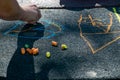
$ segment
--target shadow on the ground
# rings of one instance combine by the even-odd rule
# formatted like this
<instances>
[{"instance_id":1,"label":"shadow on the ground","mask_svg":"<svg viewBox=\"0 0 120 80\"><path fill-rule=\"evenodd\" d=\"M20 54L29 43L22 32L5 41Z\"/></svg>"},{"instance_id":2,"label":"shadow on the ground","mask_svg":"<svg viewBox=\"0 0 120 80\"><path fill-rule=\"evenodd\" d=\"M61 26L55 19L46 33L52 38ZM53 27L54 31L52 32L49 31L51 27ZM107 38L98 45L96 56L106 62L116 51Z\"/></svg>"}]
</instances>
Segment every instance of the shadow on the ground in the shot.
<instances>
[{"instance_id":1,"label":"shadow on the ground","mask_svg":"<svg viewBox=\"0 0 120 80\"><path fill-rule=\"evenodd\" d=\"M8 66L7 71L7 80L33 80L35 79L34 64L33 56L26 53L27 54L23 55L21 53L21 48L22 48L26 45L24 44L28 44L30 49L31 48L32 48L35 41L39 39L40 38L44 36L44 26L42 24L38 24L41 26L34 26L35 27L42 27L42 30L40 31L35 31L36 35L35 33L34 37L38 36L36 37L40 36L39 37L38 39L37 38L35 39L23 38L19 36L23 36L23 35L25 36L23 31L31 27L33 27L33 25L29 24L28 24L26 25L25 25L21 31L18 36L17 47L17 48ZM30 29L28 32L32 32ZM28 36L27 34L26 36Z\"/></svg>"},{"instance_id":2,"label":"shadow on the ground","mask_svg":"<svg viewBox=\"0 0 120 80\"><path fill-rule=\"evenodd\" d=\"M6 80L6 77L0 77L0 80Z\"/></svg>"},{"instance_id":3,"label":"shadow on the ground","mask_svg":"<svg viewBox=\"0 0 120 80\"><path fill-rule=\"evenodd\" d=\"M69 56L66 56L62 58L57 58L57 55L56 57L55 55L56 59L55 60L49 61L45 63L40 67L41 71L36 74L36 80L47 80L51 79L51 80L55 79L55 80L60 78L58 77L62 77L64 80L65 78L69 80L70 79L72 79L71 74L74 74L74 70L73 73L69 73L70 70L75 68L79 65L76 63L79 63L81 61L85 62L86 59L82 56L81 59L76 56L71 56L73 57ZM57 62L54 61L56 60ZM56 72L58 73L53 73ZM58 76L55 76L56 75Z\"/></svg>"},{"instance_id":4,"label":"shadow on the ground","mask_svg":"<svg viewBox=\"0 0 120 80\"><path fill-rule=\"evenodd\" d=\"M48 75L51 69L57 66L53 63L46 63L42 65L41 70L40 72L36 74L36 79L39 80L49 80Z\"/></svg>"}]
</instances>

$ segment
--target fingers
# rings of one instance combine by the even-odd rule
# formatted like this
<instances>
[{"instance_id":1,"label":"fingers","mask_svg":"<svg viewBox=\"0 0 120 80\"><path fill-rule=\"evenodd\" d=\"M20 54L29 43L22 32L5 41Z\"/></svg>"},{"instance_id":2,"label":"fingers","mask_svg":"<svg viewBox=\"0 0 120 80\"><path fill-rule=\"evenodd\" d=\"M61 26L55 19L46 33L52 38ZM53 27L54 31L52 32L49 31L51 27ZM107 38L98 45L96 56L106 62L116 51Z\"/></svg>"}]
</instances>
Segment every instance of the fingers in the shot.
<instances>
[{"instance_id":1,"label":"fingers","mask_svg":"<svg viewBox=\"0 0 120 80\"><path fill-rule=\"evenodd\" d=\"M41 17L41 13L39 9L36 5L31 5L29 6L23 7L24 11L24 15L23 15L21 20L25 21L31 24L35 24Z\"/></svg>"},{"instance_id":2,"label":"fingers","mask_svg":"<svg viewBox=\"0 0 120 80\"><path fill-rule=\"evenodd\" d=\"M39 9L36 5L31 5L31 7L33 7L37 12L36 20L39 20L41 17L41 13Z\"/></svg>"},{"instance_id":3,"label":"fingers","mask_svg":"<svg viewBox=\"0 0 120 80\"><path fill-rule=\"evenodd\" d=\"M42 15L41 14L40 10L38 9L37 8L38 15L38 19L40 19Z\"/></svg>"},{"instance_id":4,"label":"fingers","mask_svg":"<svg viewBox=\"0 0 120 80\"><path fill-rule=\"evenodd\" d=\"M38 7L34 4L32 5L29 6L31 7Z\"/></svg>"},{"instance_id":5,"label":"fingers","mask_svg":"<svg viewBox=\"0 0 120 80\"><path fill-rule=\"evenodd\" d=\"M41 17L41 13L39 9L37 7L36 11L37 11L36 21L38 21Z\"/></svg>"}]
</instances>

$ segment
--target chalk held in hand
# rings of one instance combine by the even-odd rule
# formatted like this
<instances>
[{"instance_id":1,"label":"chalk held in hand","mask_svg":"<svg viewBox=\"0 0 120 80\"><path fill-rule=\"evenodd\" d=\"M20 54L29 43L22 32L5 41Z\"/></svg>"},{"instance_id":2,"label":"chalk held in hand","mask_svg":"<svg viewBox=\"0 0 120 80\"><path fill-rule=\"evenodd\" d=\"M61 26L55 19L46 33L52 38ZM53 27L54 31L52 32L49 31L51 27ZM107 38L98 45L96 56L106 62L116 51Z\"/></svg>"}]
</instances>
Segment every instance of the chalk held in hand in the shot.
<instances>
[{"instance_id":1,"label":"chalk held in hand","mask_svg":"<svg viewBox=\"0 0 120 80\"><path fill-rule=\"evenodd\" d=\"M51 53L50 52L46 52L46 57L49 58L51 57Z\"/></svg>"},{"instance_id":2,"label":"chalk held in hand","mask_svg":"<svg viewBox=\"0 0 120 80\"><path fill-rule=\"evenodd\" d=\"M62 44L61 47L62 50L66 50L68 48L66 44Z\"/></svg>"},{"instance_id":3,"label":"chalk held in hand","mask_svg":"<svg viewBox=\"0 0 120 80\"><path fill-rule=\"evenodd\" d=\"M52 46L53 46L57 47L58 45L59 44L55 41L52 41Z\"/></svg>"}]
</instances>

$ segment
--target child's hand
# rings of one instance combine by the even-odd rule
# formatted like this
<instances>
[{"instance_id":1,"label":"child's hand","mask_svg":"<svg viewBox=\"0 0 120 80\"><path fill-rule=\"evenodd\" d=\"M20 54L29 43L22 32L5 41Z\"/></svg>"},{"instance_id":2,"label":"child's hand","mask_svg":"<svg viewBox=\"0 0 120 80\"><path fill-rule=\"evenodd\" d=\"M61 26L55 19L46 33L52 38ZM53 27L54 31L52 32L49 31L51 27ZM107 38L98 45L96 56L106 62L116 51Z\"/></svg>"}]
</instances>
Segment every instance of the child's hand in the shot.
<instances>
[{"instance_id":1,"label":"child's hand","mask_svg":"<svg viewBox=\"0 0 120 80\"><path fill-rule=\"evenodd\" d=\"M20 16L20 20L25 21L29 23L35 23L41 18L41 14L37 6L35 5L31 5L29 6L24 6L22 7L22 11Z\"/></svg>"}]
</instances>

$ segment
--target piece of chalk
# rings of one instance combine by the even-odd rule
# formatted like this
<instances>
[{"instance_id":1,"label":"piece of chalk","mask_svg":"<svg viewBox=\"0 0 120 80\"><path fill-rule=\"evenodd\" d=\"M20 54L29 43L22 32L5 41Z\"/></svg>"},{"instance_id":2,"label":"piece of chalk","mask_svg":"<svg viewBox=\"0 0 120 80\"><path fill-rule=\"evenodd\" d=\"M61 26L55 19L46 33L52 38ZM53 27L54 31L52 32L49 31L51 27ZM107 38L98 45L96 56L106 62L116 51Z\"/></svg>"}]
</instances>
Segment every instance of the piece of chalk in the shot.
<instances>
[{"instance_id":1,"label":"piece of chalk","mask_svg":"<svg viewBox=\"0 0 120 80\"><path fill-rule=\"evenodd\" d=\"M38 54L39 50L38 48L32 48L32 52L34 56L35 55Z\"/></svg>"},{"instance_id":2,"label":"piece of chalk","mask_svg":"<svg viewBox=\"0 0 120 80\"><path fill-rule=\"evenodd\" d=\"M50 52L46 52L46 57L49 58L51 57L51 53Z\"/></svg>"},{"instance_id":3,"label":"piece of chalk","mask_svg":"<svg viewBox=\"0 0 120 80\"><path fill-rule=\"evenodd\" d=\"M58 45L59 44L55 41L52 41L52 46L53 46L57 47Z\"/></svg>"},{"instance_id":4,"label":"piece of chalk","mask_svg":"<svg viewBox=\"0 0 120 80\"><path fill-rule=\"evenodd\" d=\"M29 48L29 45L27 44L25 44L25 48Z\"/></svg>"},{"instance_id":5,"label":"piece of chalk","mask_svg":"<svg viewBox=\"0 0 120 80\"><path fill-rule=\"evenodd\" d=\"M28 48L26 50L29 54L33 54L32 49Z\"/></svg>"},{"instance_id":6,"label":"piece of chalk","mask_svg":"<svg viewBox=\"0 0 120 80\"><path fill-rule=\"evenodd\" d=\"M62 50L66 50L68 48L66 44L62 44L61 47Z\"/></svg>"},{"instance_id":7,"label":"piece of chalk","mask_svg":"<svg viewBox=\"0 0 120 80\"><path fill-rule=\"evenodd\" d=\"M21 54L23 54L24 55L26 51L25 52L25 48L21 48Z\"/></svg>"}]
</instances>

